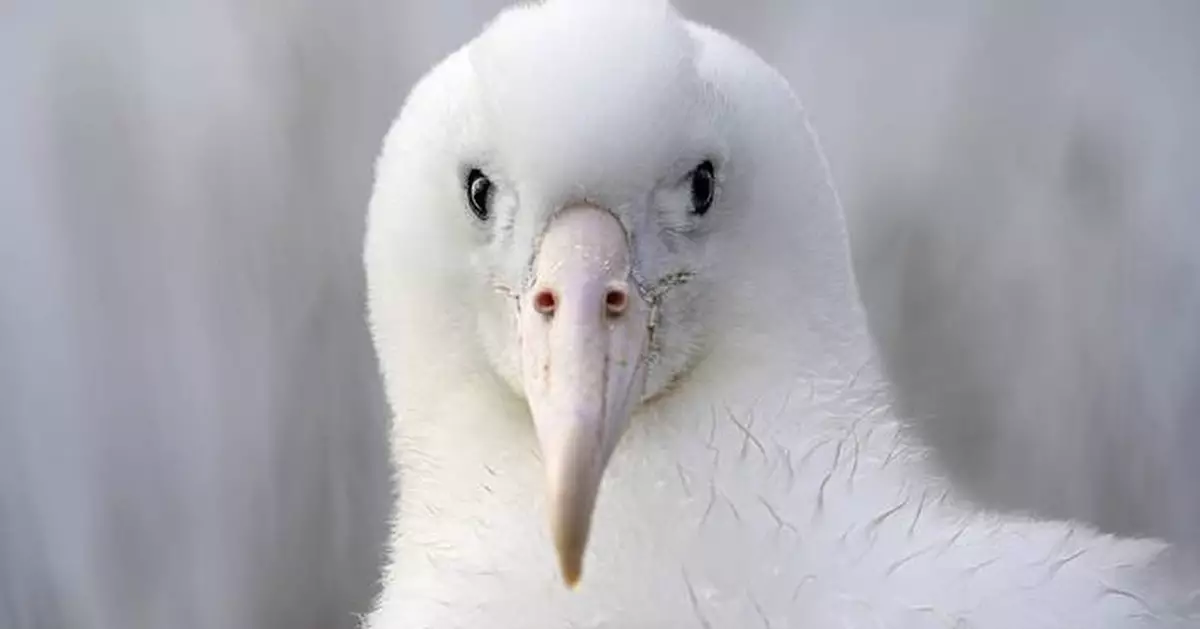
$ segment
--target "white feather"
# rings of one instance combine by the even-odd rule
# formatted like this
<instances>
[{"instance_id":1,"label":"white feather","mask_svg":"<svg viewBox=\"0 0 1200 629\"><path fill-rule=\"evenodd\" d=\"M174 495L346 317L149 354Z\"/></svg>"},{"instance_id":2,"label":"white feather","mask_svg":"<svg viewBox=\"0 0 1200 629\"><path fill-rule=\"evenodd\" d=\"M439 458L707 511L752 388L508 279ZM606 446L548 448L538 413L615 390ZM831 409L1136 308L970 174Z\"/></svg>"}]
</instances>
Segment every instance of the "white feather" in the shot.
<instances>
[{"instance_id":1,"label":"white feather","mask_svg":"<svg viewBox=\"0 0 1200 629\"><path fill-rule=\"evenodd\" d=\"M365 254L373 331L396 420L393 438L399 493L386 587L369 625L378 629L394 627L957 627L1192 627L1182 576L1169 574L1158 542L1114 539L1075 525L989 515L961 503L898 428L877 371L850 265L842 211L803 111L784 80L751 52L725 36L652 6L552 2L505 12L482 36L441 63L415 88L384 144L371 206ZM678 264L694 270L697 278L665 305L664 351L650 388L658 394L642 406L605 473L581 590L568 592L559 581L543 514L543 475L528 411L518 392L511 325L495 281L513 278L530 253L533 224L576 197L607 205L634 229L638 260L660 276ZM720 201L702 221L686 215L669 191L689 163L713 154L720 163ZM461 180L465 167L485 164L498 182L495 217L482 226L465 209Z\"/></svg>"}]
</instances>

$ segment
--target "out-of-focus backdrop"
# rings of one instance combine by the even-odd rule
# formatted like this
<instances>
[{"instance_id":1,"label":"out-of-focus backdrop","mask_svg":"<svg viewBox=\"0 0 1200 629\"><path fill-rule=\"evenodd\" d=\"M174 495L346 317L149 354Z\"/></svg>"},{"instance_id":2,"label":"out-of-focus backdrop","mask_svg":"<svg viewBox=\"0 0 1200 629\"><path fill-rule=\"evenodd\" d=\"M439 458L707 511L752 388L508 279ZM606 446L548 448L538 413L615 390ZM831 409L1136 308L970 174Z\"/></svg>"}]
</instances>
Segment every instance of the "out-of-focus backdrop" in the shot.
<instances>
[{"instance_id":1,"label":"out-of-focus backdrop","mask_svg":"<svg viewBox=\"0 0 1200 629\"><path fill-rule=\"evenodd\" d=\"M114 1L18 0L0 5L0 568L0 626L9 629L320 629L352 627L374 597L388 518L387 416L364 323L359 248L375 150L409 86L430 65L478 31L502 1ZM1163 536L1195 549L1200 543L1200 223L1200 8L1194 0L1011 2L1007 0L799 0L795 2L678 0L684 12L744 39L791 79L811 110L847 202L859 280L902 409L959 481L987 505L1083 519L1113 532Z\"/></svg>"}]
</instances>

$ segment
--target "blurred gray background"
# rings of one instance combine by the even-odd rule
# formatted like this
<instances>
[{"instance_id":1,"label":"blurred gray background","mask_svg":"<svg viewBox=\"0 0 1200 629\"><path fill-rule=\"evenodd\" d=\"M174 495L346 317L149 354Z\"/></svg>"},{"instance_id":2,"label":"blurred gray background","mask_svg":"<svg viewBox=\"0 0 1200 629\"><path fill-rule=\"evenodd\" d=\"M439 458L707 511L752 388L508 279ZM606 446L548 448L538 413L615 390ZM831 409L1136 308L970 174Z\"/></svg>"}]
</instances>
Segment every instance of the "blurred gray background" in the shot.
<instances>
[{"instance_id":1,"label":"blurred gray background","mask_svg":"<svg viewBox=\"0 0 1200 629\"><path fill-rule=\"evenodd\" d=\"M324 629L352 627L374 595L388 515L387 416L364 323L359 249L376 148L410 84L430 65L478 31L502 1L85 1L14 0L0 6L0 600L0 628ZM1086 520L1109 531L1160 536L1200 548L1200 420L1200 248L1200 4L1193 1L801 0L795 2L679 0L684 12L749 42L791 79L813 114L847 204L860 283L902 410L955 476L986 505Z\"/></svg>"}]
</instances>

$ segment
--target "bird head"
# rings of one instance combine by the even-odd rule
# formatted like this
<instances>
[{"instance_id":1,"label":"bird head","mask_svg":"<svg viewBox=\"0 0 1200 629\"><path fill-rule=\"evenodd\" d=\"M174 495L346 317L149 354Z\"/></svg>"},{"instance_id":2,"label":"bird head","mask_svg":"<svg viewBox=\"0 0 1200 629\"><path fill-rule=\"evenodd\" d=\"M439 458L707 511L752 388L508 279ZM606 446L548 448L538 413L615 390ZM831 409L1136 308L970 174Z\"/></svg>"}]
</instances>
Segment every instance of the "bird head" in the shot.
<instances>
[{"instance_id":1,"label":"bird head","mask_svg":"<svg viewBox=\"0 0 1200 629\"><path fill-rule=\"evenodd\" d=\"M786 343L773 333L781 316L793 319L788 338L822 339L822 307L853 302L854 295L838 296L838 277L849 288L844 230L802 113L783 80L744 48L684 20L666 3L559 0L507 10L476 39L442 63L416 87L386 140L372 203L366 253L372 323L393 407L403 408L406 397L422 395L411 383L459 377L464 370L488 372L524 401L543 463L549 525L565 583L578 582L597 497L611 456L639 410L670 391L719 344ZM811 325L777 308L787 297L806 288L816 292Z\"/></svg>"}]
</instances>

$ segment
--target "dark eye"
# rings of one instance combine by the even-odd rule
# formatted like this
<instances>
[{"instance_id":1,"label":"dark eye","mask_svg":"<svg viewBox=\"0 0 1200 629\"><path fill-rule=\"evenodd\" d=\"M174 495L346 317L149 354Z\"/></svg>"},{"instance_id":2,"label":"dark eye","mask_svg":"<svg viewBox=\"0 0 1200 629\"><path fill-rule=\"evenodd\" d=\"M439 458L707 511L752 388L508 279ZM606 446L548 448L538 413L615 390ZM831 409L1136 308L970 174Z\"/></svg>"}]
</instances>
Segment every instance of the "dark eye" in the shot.
<instances>
[{"instance_id":1,"label":"dark eye","mask_svg":"<svg viewBox=\"0 0 1200 629\"><path fill-rule=\"evenodd\" d=\"M492 188L492 182L478 169L472 169L468 174L466 182L466 192L469 205L473 213L481 220L489 218Z\"/></svg>"},{"instance_id":2,"label":"dark eye","mask_svg":"<svg viewBox=\"0 0 1200 629\"><path fill-rule=\"evenodd\" d=\"M714 167L711 161L703 161L691 174L690 182L693 212L698 215L704 215L710 208L714 200L716 189Z\"/></svg>"}]
</instances>

